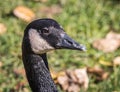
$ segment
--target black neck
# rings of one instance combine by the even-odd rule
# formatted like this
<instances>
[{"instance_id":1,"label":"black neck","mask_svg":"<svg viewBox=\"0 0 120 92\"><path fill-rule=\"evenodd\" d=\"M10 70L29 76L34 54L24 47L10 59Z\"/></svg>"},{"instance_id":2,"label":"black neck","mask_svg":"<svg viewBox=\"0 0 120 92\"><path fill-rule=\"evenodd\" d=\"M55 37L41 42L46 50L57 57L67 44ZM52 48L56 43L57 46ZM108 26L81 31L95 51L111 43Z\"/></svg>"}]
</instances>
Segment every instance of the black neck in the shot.
<instances>
[{"instance_id":1,"label":"black neck","mask_svg":"<svg viewBox=\"0 0 120 92\"><path fill-rule=\"evenodd\" d=\"M30 86L33 92L58 92L56 87L52 79L48 68L48 64L46 56L46 54L39 55L33 54L27 54L27 55L23 53L23 61L26 72L27 78Z\"/></svg>"}]
</instances>

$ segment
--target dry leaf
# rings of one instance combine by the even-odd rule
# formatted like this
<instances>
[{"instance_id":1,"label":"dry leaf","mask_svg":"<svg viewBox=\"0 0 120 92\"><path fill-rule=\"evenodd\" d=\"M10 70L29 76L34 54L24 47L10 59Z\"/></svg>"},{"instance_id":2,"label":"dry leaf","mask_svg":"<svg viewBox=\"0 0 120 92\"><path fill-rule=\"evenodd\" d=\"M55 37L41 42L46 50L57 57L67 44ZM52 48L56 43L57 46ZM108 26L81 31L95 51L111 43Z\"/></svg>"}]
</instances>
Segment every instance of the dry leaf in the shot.
<instances>
[{"instance_id":1,"label":"dry leaf","mask_svg":"<svg viewBox=\"0 0 120 92\"><path fill-rule=\"evenodd\" d=\"M91 68L89 67L87 68L87 72L95 75L96 77L96 81L104 80L108 78L109 74L110 73L106 72L101 68L97 66Z\"/></svg>"},{"instance_id":2,"label":"dry leaf","mask_svg":"<svg viewBox=\"0 0 120 92\"><path fill-rule=\"evenodd\" d=\"M17 6L14 10L14 12L13 10L14 15L23 20L27 22L28 22L32 21L35 17L35 15L33 11L27 7L23 6Z\"/></svg>"},{"instance_id":3,"label":"dry leaf","mask_svg":"<svg viewBox=\"0 0 120 92\"><path fill-rule=\"evenodd\" d=\"M111 32L108 33L105 38L99 39L93 42L93 47L99 50L102 50L104 52L113 52L114 51L120 47L120 34L116 33L111 31Z\"/></svg>"},{"instance_id":4,"label":"dry leaf","mask_svg":"<svg viewBox=\"0 0 120 92\"><path fill-rule=\"evenodd\" d=\"M62 11L61 7L58 6L58 5L54 5L50 7L42 6L40 9L40 14L42 14L44 16L51 18L56 14L62 13L60 12Z\"/></svg>"},{"instance_id":5,"label":"dry leaf","mask_svg":"<svg viewBox=\"0 0 120 92\"><path fill-rule=\"evenodd\" d=\"M113 64L116 65L120 65L120 56L119 56L115 58L114 57Z\"/></svg>"},{"instance_id":6,"label":"dry leaf","mask_svg":"<svg viewBox=\"0 0 120 92\"><path fill-rule=\"evenodd\" d=\"M89 80L87 73L87 69L85 68L81 68L83 69L75 69L74 73L75 73L76 78L78 79L78 83L86 90L88 88Z\"/></svg>"},{"instance_id":7,"label":"dry leaf","mask_svg":"<svg viewBox=\"0 0 120 92\"><path fill-rule=\"evenodd\" d=\"M79 85L77 85L73 83L72 82L68 89L68 92L80 92L80 88Z\"/></svg>"},{"instance_id":8,"label":"dry leaf","mask_svg":"<svg viewBox=\"0 0 120 92\"><path fill-rule=\"evenodd\" d=\"M6 27L3 23L0 23L0 35L6 32L7 28Z\"/></svg>"},{"instance_id":9,"label":"dry leaf","mask_svg":"<svg viewBox=\"0 0 120 92\"><path fill-rule=\"evenodd\" d=\"M35 0L33 1L45 3L49 0Z\"/></svg>"},{"instance_id":10,"label":"dry leaf","mask_svg":"<svg viewBox=\"0 0 120 92\"><path fill-rule=\"evenodd\" d=\"M61 86L64 91L66 91L68 89L69 85L69 80L66 74L65 75L59 76L57 79L58 82Z\"/></svg>"},{"instance_id":11,"label":"dry leaf","mask_svg":"<svg viewBox=\"0 0 120 92\"><path fill-rule=\"evenodd\" d=\"M108 78L109 74L108 72L104 72L102 75L102 78L100 79L104 80Z\"/></svg>"},{"instance_id":12,"label":"dry leaf","mask_svg":"<svg viewBox=\"0 0 120 92\"><path fill-rule=\"evenodd\" d=\"M100 39L93 42L93 47L99 50L102 50L104 52L112 52L119 48L120 44L120 40L116 39Z\"/></svg>"},{"instance_id":13,"label":"dry leaf","mask_svg":"<svg viewBox=\"0 0 120 92\"><path fill-rule=\"evenodd\" d=\"M106 35L106 39L112 39L110 38L115 39L116 39L120 40L120 34L116 33L112 31L111 31Z\"/></svg>"},{"instance_id":14,"label":"dry leaf","mask_svg":"<svg viewBox=\"0 0 120 92\"><path fill-rule=\"evenodd\" d=\"M58 73L52 70L50 70L51 75L53 79L55 79L59 76L63 76L62 75L64 76L65 74L66 73L62 71Z\"/></svg>"},{"instance_id":15,"label":"dry leaf","mask_svg":"<svg viewBox=\"0 0 120 92\"><path fill-rule=\"evenodd\" d=\"M89 81L86 68L82 68L82 69L68 70L66 71L64 75L62 75L58 76L57 81L58 79L58 84L61 85L61 86L64 91L71 92L79 92L81 87L82 88L85 90L89 87L88 86Z\"/></svg>"},{"instance_id":16,"label":"dry leaf","mask_svg":"<svg viewBox=\"0 0 120 92\"><path fill-rule=\"evenodd\" d=\"M68 70L66 71L67 77L68 75L71 80L71 82L73 82L77 83L78 81L78 80L75 75L74 71L70 70Z\"/></svg>"},{"instance_id":17,"label":"dry leaf","mask_svg":"<svg viewBox=\"0 0 120 92\"><path fill-rule=\"evenodd\" d=\"M25 82L18 82L15 87L15 90L19 90L19 89L24 87L26 84Z\"/></svg>"},{"instance_id":18,"label":"dry leaf","mask_svg":"<svg viewBox=\"0 0 120 92\"><path fill-rule=\"evenodd\" d=\"M29 88L23 88L23 92L31 92L27 89Z\"/></svg>"},{"instance_id":19,"label":"dry leaf","mask_svg":"<svg viewBox=\"0 0 120 92\"><path fill-rule=\"evenodd\" d=\"M56 79L58 75L59 74L51 70L50 71L51 75L53 79Z\"/></svg>"},{"instance_id":20,"label":"dry leaf","mask_svg":"<svg viewBox=\"0 0 120 92\"><path fill-rule=\"evenodd\" d=\"M18 77L20 75L25 76L25 70L23 69L14 69L13 71Z\"/></svg>"},{"instance_id":21,"label":"dry leaf","mask_svg":"<svg viewBox=\"0 0 120 92\"><path fill-rule=\"evenodd\" d=\"M88 67L87 70L88 73L93 73L97 75L101 76L102 73L104 73L104 70L98 66L93 66L95 67Z\"/></svg>"},{"instance_id":22,"label":"dry leaf","mask_svg":"<svg viewBox=\"0 0 120 92\"><path fill-rule=\"evenodd\" d=\"M68 70L60 72L57 74L55 74L55 77L58 77L54 79L55 82L57 78L57 82L56 83L60 85L63 90L69 92L79 92L81 87L82 88L83 88L84 91L87 90L89 81L87 73L87 69L86 68L82 68L82 69ZM53 77L54 77L54 76L52 73Z\"/></svg>"},{"instance_id":23,"label":"dry leaf","mask_svg":"<svg viewBox=\"0 0 120 92\"><path fill-rule=\"evenodd\" d=\"M0 66L1 68L3 64L0 60Z\"/></svg>"}]
</instances>

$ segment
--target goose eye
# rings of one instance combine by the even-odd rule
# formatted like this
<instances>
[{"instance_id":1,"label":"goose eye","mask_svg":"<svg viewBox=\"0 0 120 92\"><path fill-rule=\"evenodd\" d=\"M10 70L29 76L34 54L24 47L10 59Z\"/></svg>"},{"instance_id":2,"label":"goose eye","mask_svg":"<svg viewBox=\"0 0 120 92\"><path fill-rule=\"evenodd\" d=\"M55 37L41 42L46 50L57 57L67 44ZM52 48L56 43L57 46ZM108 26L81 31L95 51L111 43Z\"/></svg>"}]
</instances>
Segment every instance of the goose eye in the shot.
<instances>
[{"instance_id":1,"label":"goose eye","mask_svg":"<svg viewBox=\"0 0 120 92\"><path fill-rule=\"evenodd\" d=\"M48 34L49 32L48 28L43 28L42 31L43 34Z\"/></svg>"}]
</instances>

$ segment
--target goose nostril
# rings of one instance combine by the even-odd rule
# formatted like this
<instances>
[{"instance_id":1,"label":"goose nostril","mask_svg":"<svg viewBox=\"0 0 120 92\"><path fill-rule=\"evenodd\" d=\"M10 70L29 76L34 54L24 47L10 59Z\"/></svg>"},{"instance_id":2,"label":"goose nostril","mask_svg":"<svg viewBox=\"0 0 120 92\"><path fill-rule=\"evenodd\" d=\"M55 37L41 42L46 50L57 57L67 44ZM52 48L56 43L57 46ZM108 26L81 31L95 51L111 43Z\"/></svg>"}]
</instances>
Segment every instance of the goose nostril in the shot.
<instances>
[{"instance_id":1,"label":"goose nostril","mask_svg":"<svg viewBox=\"0 0 120 92\"><path fill-rule=\"evenodd\" d=\"M75 44L74 43L68 40L65 41L71 45Z\"/></svg>"}]
</instances>

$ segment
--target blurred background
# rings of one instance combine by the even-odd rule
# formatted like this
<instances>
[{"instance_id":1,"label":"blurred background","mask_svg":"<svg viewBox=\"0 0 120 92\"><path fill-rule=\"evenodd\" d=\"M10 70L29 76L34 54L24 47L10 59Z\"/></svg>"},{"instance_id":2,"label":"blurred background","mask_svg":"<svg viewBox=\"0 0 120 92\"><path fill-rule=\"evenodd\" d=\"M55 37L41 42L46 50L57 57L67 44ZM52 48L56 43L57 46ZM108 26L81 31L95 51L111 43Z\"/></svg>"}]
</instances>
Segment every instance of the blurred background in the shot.
<instances>
[{"instance_id":1,"label":"blurred background","mask_svg":"<svg viewBox=\"0 0 120 92\"><path fill-rule=\"evenodd\" d=\"M66 33L78 42L84 44L88 50L85 52L67 50L55 51L48 53L49 64L53 79L57 84L58 89L62 92L68 91L69 92L84 92L81 88L82 84L86 92L120 92L120 48L119 50L120 44L120 0L3 0L5 1L0 0L0 92L31 92L26 78L22 61L21 52L21 44L24 30L28 23L35 19L42 18L52 18L59 22L63 27ZM74 73L76 69L84 71L83 75L81 74L84 78L82 79L83 83L76 83L72 77L70 79L73 81L72 84L68 82L68 75L71 76L79 76L79 72L75 75ZM61 83L62 80L66 80L66 83ZM82 80L78 78L77 80ZM65 89L65 84L67 86Z\"/></svg>"}]
</instances>

